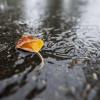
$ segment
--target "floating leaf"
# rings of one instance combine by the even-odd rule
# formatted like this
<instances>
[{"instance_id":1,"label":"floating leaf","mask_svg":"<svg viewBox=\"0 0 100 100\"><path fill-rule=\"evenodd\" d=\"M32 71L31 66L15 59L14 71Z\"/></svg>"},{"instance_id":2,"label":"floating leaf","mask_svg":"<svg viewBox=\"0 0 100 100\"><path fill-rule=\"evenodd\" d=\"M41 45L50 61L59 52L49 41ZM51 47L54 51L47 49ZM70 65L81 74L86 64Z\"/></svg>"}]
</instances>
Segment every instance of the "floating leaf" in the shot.
<instances>
[{"instance_id":1,"label":"floating leaf","mask_svg":"<svg viewBox=\"0 0 100 100\"><path fill-rule=\"evenodd\" d=\"M17 49L20 49L31 52L39 52L43 46L44 44L43 40L37 38L30 35L23 35L21 38L21 40L20 38L16 46Z\"/></svg>"}]
</instances>

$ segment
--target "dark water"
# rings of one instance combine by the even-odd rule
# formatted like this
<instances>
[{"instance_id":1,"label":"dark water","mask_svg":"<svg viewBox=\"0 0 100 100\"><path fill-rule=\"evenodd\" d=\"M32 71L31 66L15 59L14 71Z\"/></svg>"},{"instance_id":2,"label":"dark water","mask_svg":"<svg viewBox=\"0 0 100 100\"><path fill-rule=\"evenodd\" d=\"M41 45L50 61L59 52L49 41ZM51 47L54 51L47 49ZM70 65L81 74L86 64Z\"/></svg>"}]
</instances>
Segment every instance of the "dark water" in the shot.
<instances>
[{"instance_id":1,"label":"dark water","mask_svg":"<svg viewBox=\"0 0 100 100\"><path fill-rule=\"evenodd\" d=\"M100 76L100 10L99 8L100 4L100 0L0 0L0 100L100 100L100 80L99 82ZM45 46L43 48L41 52L45 60L45 67L39 72L35 72L34 70L40 63L38 56L27 52L19 51L15 49L15 45L17 41L24 33L29 33L36 36L40 36L45 42Z\"/></svg>"}]
</instances>

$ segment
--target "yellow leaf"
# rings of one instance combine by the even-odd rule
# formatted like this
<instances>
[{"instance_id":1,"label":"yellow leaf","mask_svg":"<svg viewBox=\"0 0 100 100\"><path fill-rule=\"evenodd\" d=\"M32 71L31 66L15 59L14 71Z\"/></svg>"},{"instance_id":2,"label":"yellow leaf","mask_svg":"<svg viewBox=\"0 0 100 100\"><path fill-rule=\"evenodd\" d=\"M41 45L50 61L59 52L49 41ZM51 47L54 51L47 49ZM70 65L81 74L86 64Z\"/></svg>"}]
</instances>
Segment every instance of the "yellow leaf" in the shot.
<instances>
[{"instance_id":1,"label":"yellow leaf","mask_svg":"<svg viewBox=\"0 0 100 100\"><path fill-rule=\"evenodd\" d=\"M31 52L39 52L40 51L44 44L43 40L39 39L35 37L33 37L29 35L26 35L22 36L22 37L18 42L16 46L16 48L18 48Z\"/></svg>"}]
</instances>

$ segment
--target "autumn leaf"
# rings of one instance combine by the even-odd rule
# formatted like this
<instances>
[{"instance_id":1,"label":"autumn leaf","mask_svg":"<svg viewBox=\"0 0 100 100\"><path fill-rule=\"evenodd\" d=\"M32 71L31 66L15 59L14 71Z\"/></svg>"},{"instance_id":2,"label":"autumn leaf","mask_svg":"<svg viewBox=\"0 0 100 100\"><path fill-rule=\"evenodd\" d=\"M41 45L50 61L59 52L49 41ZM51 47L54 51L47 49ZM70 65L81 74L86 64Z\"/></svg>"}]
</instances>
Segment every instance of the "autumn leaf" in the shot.
<instances>
[{"instance_id":1,"label":"autumn leaf","mask_svg":"<svg viewBox=\"0 0 100 100\"><path fill-rule=\"evenodd\" d=\"M39 39L36 37L34 37L30 35L23 35L19 40L16 45L16 48L19 49L20 49L31 52L39 52L43 46L44 44L43 40Z\"/></svg>"}]
</instances>

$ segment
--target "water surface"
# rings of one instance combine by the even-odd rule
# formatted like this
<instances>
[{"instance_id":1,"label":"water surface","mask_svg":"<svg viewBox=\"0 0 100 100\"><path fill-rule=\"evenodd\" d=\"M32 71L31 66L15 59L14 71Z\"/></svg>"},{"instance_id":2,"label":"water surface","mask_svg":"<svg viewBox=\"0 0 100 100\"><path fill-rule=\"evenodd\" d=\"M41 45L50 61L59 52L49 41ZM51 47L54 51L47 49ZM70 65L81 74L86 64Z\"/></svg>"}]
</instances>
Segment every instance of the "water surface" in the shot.
<instances>
[{"instance_id":1,"label":"water surface","mask_svg":"<svg viewBox=\"0 0 100 100\"><path fill-rule=\"evenodd\" d=\"M99 87L100 81L100 36L100 25L99 20L100 12L99 8L100 4L99 0L58 0L0 0L0 100L62 100L99 100L100 96L99 97L100 91ZM19 51L15 49L15 45L17 41L24 33L26 34L28 33L33 35L38 36L45 41L45 45L41 51L41 53L45 60L45 65L43 69L39 72L34 71L34 67L35 69L40 64L40 60L38 56L24 51Z\"/></svg>"}]
</instances>

